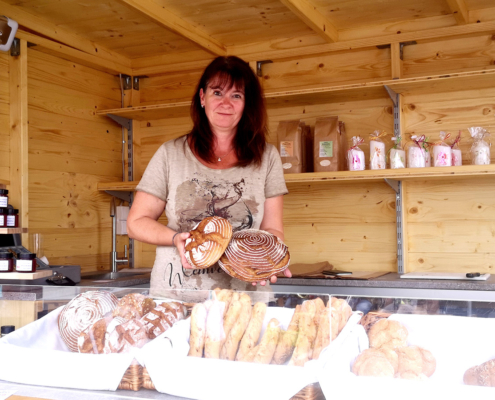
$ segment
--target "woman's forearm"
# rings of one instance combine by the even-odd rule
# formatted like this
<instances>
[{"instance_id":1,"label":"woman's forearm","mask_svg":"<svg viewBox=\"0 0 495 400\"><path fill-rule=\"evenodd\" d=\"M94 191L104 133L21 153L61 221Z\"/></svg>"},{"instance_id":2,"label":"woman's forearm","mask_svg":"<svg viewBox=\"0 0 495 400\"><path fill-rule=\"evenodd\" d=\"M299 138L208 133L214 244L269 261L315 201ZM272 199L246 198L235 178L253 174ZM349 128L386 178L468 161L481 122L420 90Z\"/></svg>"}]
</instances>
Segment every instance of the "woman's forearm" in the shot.
<instances>
[{"instance_id":1,"label":"woman's forearm","mask_svg":"<svg viewBox=\"0 0 495 400\"><path fill-rule=\"evenodd\" d=\"M127 227L129 238L135 239L142 242L155 245L168 246L173 245L172 240L176 232L168 227L149 217L145 216L127 222Z\"/></svg>"}]
</instances>

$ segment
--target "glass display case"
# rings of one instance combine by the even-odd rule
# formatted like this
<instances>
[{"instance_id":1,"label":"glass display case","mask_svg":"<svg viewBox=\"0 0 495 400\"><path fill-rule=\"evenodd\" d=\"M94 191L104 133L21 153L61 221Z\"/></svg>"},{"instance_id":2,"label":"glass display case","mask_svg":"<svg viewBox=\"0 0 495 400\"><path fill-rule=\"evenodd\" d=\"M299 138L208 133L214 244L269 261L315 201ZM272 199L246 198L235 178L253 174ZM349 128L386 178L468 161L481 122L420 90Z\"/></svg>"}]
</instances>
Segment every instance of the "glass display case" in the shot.
<instances>
[{"instance_id":1,"label":"glass display case","mask_svg":"<svg viewBox=\"0 0 495 400\"><path fill-rule=\"evenodd\" d=\"M131 335L128 330L110 330L110 322L124 315L115 312L126 298L147 298L148 290L140 288L111 288L2 285L0 289L0 322L2 326L14 325L16 330L0 340L0 358L9 360L0 370L0 382L9 385L24 384L22 394L30 395L29 388L48 386L70 389L82 399L105 390L117 390L120 394L134 392L133 397L154 398L230 398L246 399L258 397L271 398L325 399L344 389L351 397L369 395L370 390L379 390L384 398L396 396L398 389L423 396L465 393L480 398L493 397L494 389L485 386L495 385L495 348L492 337L495 330L494 303L424 299L321 295L296 293L211 291L170 291L164 299L149 299L151 305L132 318L144 321L146 313L174 303L181 304L185 312L180 318L165 317L170 324L138 345L128 346L128 351L104 351L111 334L120 338ZM98 317L106 323L101 348L97 349L98 334L91 336L89 351L69 351L60 332L61 313L73 304L74 298L88 295L96 290L106 292L117 299L110 317ZM56 388L43 397L55 399L63 398ZM94 322L81 329L80 336L88 337ZM246 388L245 381L257 375L256 383ZM152 317L146 320L152 329L158 328ZM203 342L197 339L204 330Z\"/></svg>"}]
</instances>

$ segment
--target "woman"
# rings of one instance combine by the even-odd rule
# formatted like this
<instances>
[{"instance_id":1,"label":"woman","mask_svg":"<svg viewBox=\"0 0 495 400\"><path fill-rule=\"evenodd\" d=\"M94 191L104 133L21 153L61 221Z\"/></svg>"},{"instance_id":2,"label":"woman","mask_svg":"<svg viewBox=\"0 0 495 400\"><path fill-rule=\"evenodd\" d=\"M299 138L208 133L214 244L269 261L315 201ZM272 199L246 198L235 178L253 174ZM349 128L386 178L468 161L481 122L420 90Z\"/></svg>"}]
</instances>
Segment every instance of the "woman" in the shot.
<instances>
[{"instance_id":1,"label":"woman","mask_svg":"<svg viewBox=\"0 0 495 400\"><path fill-rule=\"evenodd\" d=\"M167 289L212 289L217 287L247 290L250 284L232 278L217 266L203 270L193 270L184 257L185 240L190 236L189 231L205 217L215 215L223 217L230 221L235 231L252 228L266 230L284 240L282 219L283 207L283 196L287 192L280 158L274 146L266 144L267 126L267 117L261 88L257 78L247 63L236 57L217 57L205 70L198 84L191 106L191 114L194 125L189 134L163 144L152 158L139 184L127 221L129 237L148 243L158 245L151 277L151 294L157 296L163 295ZM168 227L156 222L165 209L168 220ZM285 275L291 277L287 269Z\"/></svg>"}]
</instances>

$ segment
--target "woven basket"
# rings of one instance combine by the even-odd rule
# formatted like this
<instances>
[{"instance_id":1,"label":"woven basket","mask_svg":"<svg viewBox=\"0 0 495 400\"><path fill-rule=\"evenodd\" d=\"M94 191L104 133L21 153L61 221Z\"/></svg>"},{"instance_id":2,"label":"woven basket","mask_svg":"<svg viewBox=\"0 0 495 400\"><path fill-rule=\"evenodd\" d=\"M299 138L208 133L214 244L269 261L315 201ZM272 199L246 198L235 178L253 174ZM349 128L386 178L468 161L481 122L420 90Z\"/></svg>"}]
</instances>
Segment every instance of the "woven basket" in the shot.
<instances>
[{"instance_id":1,"label":"woven basket","mask_svg":"<svg viewBox=\"0 0 495 400\"><path fill-rule=\"evenodd\" d=\"M126 371L118 388L119 389L137 391L142 388L152 390L156 390L147 370L134 360L130 367ZM314 383L309 385L308 385L296 394L291 400L325 400L322 390L319 383Z\"/></svg>"}]
</instances>

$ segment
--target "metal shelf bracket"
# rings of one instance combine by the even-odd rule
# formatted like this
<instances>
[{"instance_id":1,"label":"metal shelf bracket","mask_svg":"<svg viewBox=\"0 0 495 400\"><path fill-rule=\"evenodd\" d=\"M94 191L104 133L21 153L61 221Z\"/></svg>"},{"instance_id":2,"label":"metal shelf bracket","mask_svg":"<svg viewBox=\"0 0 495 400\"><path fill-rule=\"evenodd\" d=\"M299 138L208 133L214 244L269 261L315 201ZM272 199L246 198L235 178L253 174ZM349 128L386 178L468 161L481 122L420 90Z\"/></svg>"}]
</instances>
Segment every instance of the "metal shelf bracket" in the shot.
<instances>
[{"instance_id":1,"label":"metal shelf bracket","mask_svg":"<svg viewBox=\"0 0 495 400\"><path fill-rule=\"evenodd\" d=\"M399 275L405 274L404 257L404 237L403 214L403 199L402 182L399 180L384 178L385 182L395 191L396 195L396 225L397 247L397 271Z\"/></svg>"}]
</instances>

